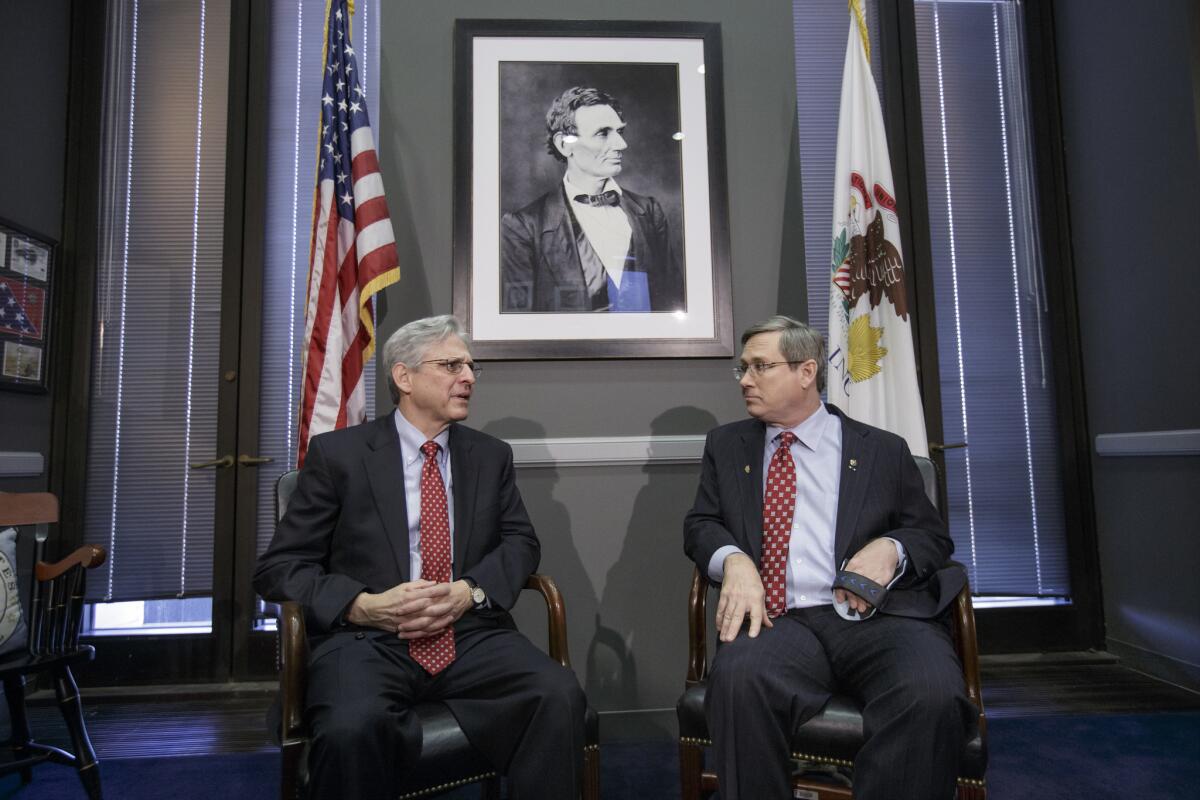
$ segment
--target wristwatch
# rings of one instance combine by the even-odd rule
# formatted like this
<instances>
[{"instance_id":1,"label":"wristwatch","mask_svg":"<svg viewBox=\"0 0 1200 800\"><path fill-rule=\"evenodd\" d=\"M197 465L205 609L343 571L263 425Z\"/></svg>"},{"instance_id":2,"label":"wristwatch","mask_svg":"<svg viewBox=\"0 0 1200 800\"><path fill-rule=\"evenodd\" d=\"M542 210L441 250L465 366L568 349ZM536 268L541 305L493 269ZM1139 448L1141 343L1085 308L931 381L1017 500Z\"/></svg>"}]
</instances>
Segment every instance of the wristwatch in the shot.
<instances>
[{"instance_id":1,"label":"wristwatch","mask_svg":"<svg viewBox=\"0 0 1200 800\"><path fill-rule=\"evenodd\" d=\"M487 601L487 596L483 589L477 585L473 578L465 577L462 579L467 583L470 588L470 596L475 608L478 609L484 607Z\"/></svg>"}]
</instances>

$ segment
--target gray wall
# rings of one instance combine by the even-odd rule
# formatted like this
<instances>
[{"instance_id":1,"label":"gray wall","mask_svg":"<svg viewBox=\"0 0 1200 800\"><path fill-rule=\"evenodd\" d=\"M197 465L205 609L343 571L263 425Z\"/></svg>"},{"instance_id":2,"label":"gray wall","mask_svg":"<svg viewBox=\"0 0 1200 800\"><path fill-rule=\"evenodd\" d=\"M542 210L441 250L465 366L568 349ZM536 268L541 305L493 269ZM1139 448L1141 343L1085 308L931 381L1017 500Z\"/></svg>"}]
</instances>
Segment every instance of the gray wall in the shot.
<instances>
[{"instance_id":1,"label":"gray wall","mask_svg":"<svg viewBox=\"0 0 1200 800\"><path fill-rule=\"evenodd\" d=\"M36 3L0 3L0 46L10 94L9 124L0 126L0 151L3 155L3 178L0 182L0 218L56 240L61 239L67 105L70 0L48 0ZM49 395L0 391L0 450L40 452L49 459L51 406ZM45 490L47 481L45 474L35 478L0 478L0 491Z\"/></svg>"},{"instance_id":2,"label":"gray wall","mask_svg":"<svg viewBox=\"0 0 1200 800\"><path fill-rule=\"evenodd\" d=\"M502 4L460 1L389 6L383 16L379 119L380 160L399 247L402 281L387 292L381 336L413 318L451 310L453 27L455 18L591 18L710 21L722 24L735 331L777 309L804 316L801 238L785 239L785 226L800 229L799 207L785 208L800 179L793 155L795 87L790 3L779 0L671 2L649 0L594 3L530 0ZM542 570L555 577L566 594L572 655L594 705L601 710L672 708L682 688L686 658L685 607L691 568L681 550L681 520L695 493L697 466L522 468L518 480L544 545ZM472 408L471 424L505 438L702 434L717 423L743 418L745 412L725 359L695 360L512 362L488 363ZM522 626L538 627L534 610L520 609ZM388 395L380 386L380 409Z\"/></svg>"},{"instance_id":3,"label":"gray wall","mask_svg":"<svg viewBox=\"0 0 1200 800\"><path fill-rule=\"evenodd\" d=\"M1136 4L1067 0L1056 4L1056 24L1074 259L1077 276L1088 415L1092 434L1200 428L1200 364L1195 315L1200 302L1200 134L1200 13L1192 0ZM1110 649L1154 671L1200 686L1200 498L1200 457L1113 458L1092 456L1105 612Z\"/></svg>"}]
</instances>

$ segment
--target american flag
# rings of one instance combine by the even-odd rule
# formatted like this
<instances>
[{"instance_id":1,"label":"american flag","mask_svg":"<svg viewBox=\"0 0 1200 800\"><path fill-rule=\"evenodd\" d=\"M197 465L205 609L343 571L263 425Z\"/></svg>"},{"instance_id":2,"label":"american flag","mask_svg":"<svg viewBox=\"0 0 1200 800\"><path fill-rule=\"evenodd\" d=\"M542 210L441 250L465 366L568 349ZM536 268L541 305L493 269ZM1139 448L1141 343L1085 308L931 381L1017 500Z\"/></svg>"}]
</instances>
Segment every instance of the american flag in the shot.
<instances>
[{"instance_id":1,"label":"american flag","mask_svg":"<svg viewBox=\"0 0 1200 800\"><path fill-rule=\"evenodd\" d=\"M311 436L366 420L363 366L374 354L375 336L372 295L399 280L398 260L373 138L350 36L350 16L346 0L331 0L328 5L321 105L320 145L302 352L303 379L297 463L303 464Z\"/></svg>"}]
</instances>

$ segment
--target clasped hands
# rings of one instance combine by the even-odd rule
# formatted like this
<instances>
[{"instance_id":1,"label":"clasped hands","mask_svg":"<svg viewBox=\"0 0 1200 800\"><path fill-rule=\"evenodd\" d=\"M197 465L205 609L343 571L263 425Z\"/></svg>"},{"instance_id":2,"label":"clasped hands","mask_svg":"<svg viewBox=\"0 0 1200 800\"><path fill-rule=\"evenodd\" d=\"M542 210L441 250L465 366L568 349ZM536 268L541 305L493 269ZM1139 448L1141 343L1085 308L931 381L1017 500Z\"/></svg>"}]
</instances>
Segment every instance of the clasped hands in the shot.
<instances>
[{"instance_id":1,"label":"clasped hands","mask_svg":"<svg viewBox=\"0 0 1200 800\"><path fill-rule=\"evenodd\" d=\"M363 592L356 596L349 607L345 616L348 623L360 626L372 627L395 633L402 639L418 639L437 635L457 621L472 605L470 586L463 579L451 583L430 581L421 579L400 584L378 594Z\"/></svg>"},{"instance_id":2,"label":"clasped hands","mask_svg":"<svg viewBox=\"0 0 1200 800\"><path fill-rule=\"evenodd\" d=\"M748 615L750 621L748 636L755 639L763 626L774 627L765 609L765 592L758 570L750 557L740 552L731 554L724 560L724 573L715 621L720 640L727 643L736 637ZM878 538L871 541L850 559L844 568L882 585L888 584L894 576L898 563L898 554L894 543L886 538ZM834 599L839 603L848 602L850 607L862 614L869 612L872 606L868 601L851 592L839 588L834 590Z\"/></svg>"}]
</instances>

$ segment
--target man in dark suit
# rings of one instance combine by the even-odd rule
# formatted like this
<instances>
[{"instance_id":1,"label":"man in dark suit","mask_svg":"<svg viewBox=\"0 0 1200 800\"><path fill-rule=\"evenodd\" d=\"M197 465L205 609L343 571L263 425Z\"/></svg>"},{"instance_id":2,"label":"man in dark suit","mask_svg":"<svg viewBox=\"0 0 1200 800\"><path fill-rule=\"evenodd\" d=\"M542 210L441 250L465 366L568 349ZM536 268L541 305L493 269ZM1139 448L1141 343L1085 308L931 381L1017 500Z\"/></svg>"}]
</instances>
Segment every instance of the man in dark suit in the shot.
<instances>
[{"instance_id":1,"label":"man in dark suit","mask_svg":"<svg viewBox=\"0 0 1200 800\"><path fill-rule=\"evenodd\" d=\"M706 690L706 712L723 800L775 800L790 797L789 733L821 710L837 687L862 701L866 741L854 764L854 796L859 800L952 798L966 731L975 713L966 692L943 613L966 581L962 569L946 561L954 548L942 521L924 493L922 479L903 438L855 421L820 400L826 365L824 342L817 330L780 315L751 327L743 334L740 366L734 369L751 419L716 428L707 437L698 494L685 522L685 552L721 588L716 617L720 640ZM840 570L855 574L861 595L833 585ZM887 591L874 607L868 587Z\"/></svg>"},{"instance_id":2,"label":"man in dark suit","mask_svg":"<svg viewBox=\"0 0 1200 800\"><path fill-rule=\"evenodd\" d=\"M303 604L311 650L306 711L313 734L309 764L313 798L393 798L398 779L421 752L420 727L410 708L421 699L443 699L477 749L507 776L515 798L561 800L578 796L581 779L585 700L576 678L519 634L508 612L540 558L539 545L515 483L511 447L463 425L478 372L457 319L445 316L410 322L387 339L383 353L397 410L371 422L313 437L292 500L256 570L254 586L265 599Z\"/></svg>"},{"instance_id":3,"label":"man in dark suit","mask_svg":"<svg viewBox=\"0 0 1200 800\"><path fill-rule=\"evenodd\" d=\"M594 88L572 87L556 99L547 114L547 151L565 166L563 183L520 210L503 215L501 226L501 312L661 312L686 310L683 272L673 247L666 215L655 198L628 191L617 184L615 178L623 169L625 121L618 102L606 93Z\"/></svg>"}]
</instances>

